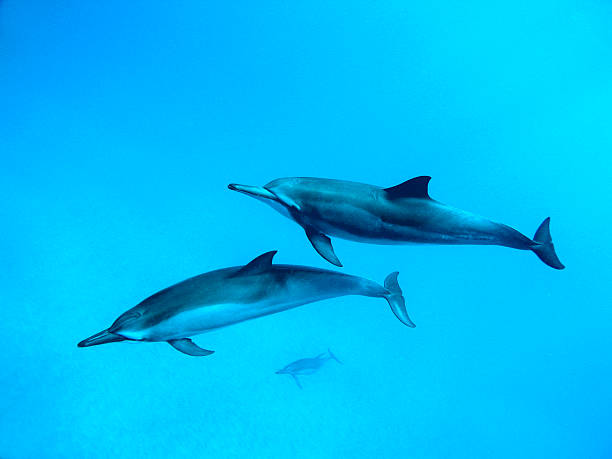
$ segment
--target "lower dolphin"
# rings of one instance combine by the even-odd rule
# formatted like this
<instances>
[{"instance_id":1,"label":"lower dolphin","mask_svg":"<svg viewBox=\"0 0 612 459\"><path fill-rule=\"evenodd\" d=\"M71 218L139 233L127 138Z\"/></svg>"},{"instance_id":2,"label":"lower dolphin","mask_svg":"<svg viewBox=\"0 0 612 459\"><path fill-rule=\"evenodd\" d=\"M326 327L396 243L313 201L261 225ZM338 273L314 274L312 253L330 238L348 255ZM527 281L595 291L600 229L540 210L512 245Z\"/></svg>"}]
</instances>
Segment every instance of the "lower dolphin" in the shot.
<instances>
[{"instance_id":1,"label":"lower dolphin","mask_svg":"<svg viewBox=\"0 0 612 459\"><path fill-rule=\"evenodd\" d=\"M270 205L279 212L302 226L309 240L317 252L328 261L337 266L343 266L335 253L329 235L356 241L377 244L394 244L417 243L446 244L497 245L518 249L532 251L547 265L556 269L564 268L555 251L549 231L549 218L545 219L536 232L533 239L508 226L438 202L430 198L428 188L430 177L421 175L393 187L385 188L361 183L331 179L298 177L277 179L263 186L230 184L228 188L251 196Z\"/></svg>"},{"instance_id":2,"label":"lower dolphin","mask_svg":"<svg viewBox=\"0 0 612 459\"><path fill-rule=\"evenodd\" d=\"M316 373L326 362L333 360L342 365L342 363L332 352L329 348L327 353L322 353L313 358L303 358L292 362L276 372L276 374L286 374L292 376L292 377L300 389L302 389L301 383L298 377L304 375L310 375Z\"/></svg>"},{"instance_id":3,"label":"lower dolphin","mask_svg":"<svg viewBox=\"0 0 612 459\"><path fill-rule=\"evenodd\" d=\"M384 286L363 278L326 270L301 266L271 264L276 251L270 251L259 256L246 265L212 271L186 280L154 294L123 314L108 328L78 343L79 348L126 340L154 342L167 342L179 351L192 356L205 356L215 352L201 348L191 341L190 337L215 329L263 316L280 312L313 302L341 296L354 295L385 298L397 318L410 328L415 326L407 314L404 299L397 280L397 272L392 273L385 279Z\"/></svg>"}]
</instances>

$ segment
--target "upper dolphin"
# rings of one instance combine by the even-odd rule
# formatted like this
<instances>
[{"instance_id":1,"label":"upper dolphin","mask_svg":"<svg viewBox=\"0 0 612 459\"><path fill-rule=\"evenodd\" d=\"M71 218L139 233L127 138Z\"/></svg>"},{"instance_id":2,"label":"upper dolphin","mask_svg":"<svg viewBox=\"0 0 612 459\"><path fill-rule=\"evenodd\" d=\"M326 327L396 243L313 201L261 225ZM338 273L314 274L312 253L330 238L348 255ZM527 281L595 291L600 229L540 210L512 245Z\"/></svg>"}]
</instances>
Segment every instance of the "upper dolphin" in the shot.
<instances>
[{"instance_id":1,"label":"upper dolphin","mask_svg":"<svg viewBox=\"0 0 612 459\"><path fill-rule=\"evenodd\" d=\"M79 348L126 340L157 342L166 341L178 350L188 355L203 356L214 353L196 346L189 338L207 331L255 318L283 311L308 303L346 295L358 295L385 298L397 318L407 326L414 327L406 311L404 300L397 279L397 271L385 278L384 286L363 278L322 269L291 265L273 265L272 261L276 251L262 254L246 265L212 271L186 280L154 294L123 314L108 328L78 343Z\"/></svg>"},{"instance_id":2,"label":"upper dolphin","mask_svg":"<svg viewBox=\"0 0 612 459\"><path fill-rule=\"evenodd\" d=\"M420 176L389 188L347 181L318 178L282 178L272 181L263 187L234 184L227 186L232 190L238 191L266 202L282 214L292 219L303 227L309 240L317 252L328 261L337 266L342 266L332 247L330 235L356 241L383 244L423 243L450 244L497 245L532 251L546 264L556 269L564 269L563 265L556 255L549 230L549 218L544 219L532 240L511 227L441 203L431 199L428 192L429 176Z\"/></svg>"}]
</instances>

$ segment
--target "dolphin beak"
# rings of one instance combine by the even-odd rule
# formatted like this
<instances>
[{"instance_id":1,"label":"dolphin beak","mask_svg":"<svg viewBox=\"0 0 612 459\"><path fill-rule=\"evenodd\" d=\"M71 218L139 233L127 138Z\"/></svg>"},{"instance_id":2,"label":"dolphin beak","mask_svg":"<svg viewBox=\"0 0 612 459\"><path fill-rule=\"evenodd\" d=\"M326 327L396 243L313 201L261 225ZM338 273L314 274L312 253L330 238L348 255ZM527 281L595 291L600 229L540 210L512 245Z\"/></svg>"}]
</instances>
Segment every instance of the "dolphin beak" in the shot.
<instances>
[{"instance_id":1,"label":"dolphin beak","mask_svg":"<svg viewBox=\"0 0 612 459\"><path fill-rule=\"evenodd\" d=\"M127 339L117 334L112 333L107 330L105 330L95 334L88 338L78 343L78 347L86 347L98 345L108 343L122 341Z\"/></svg>"},{"instance_id":2,"label":"dolphin beak","mask_svg":"<svg viewBox=\"0 0 612 459\"><path fill-rule=\"evenodd\" d=\"M256 186L245 185L235 184L229 184L228 187L231 190L240 192L254 197L259 198L271 199L275 200L278 198L274 194L264 187Z\"/></svg>"}]
</instances>

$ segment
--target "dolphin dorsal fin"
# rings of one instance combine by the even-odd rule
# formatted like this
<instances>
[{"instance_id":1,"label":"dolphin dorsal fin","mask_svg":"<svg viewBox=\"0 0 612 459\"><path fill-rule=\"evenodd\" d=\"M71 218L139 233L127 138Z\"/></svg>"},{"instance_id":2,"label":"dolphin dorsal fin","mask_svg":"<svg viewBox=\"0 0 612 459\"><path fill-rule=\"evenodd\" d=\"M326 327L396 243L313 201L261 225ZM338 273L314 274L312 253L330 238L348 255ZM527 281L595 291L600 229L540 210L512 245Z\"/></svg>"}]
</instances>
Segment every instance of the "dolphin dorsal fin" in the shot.
<instances>
[{"instance_id":1,"label":"dolphin dorsal fin","mask_svg":"<svg viewBox=\"0 0 612 459\"><path fill-rule=\"evenodd\" d=\"M405 198L414 198L431 199L428 192L428 185L431 178L430 176L419 176L406 181L398 185L384 189L390 199Z\"/></svg>"},{"instance_id":2,"label":"dolphin dorsal fin","mask_svg":"<svg viewBox=\"0 0 612 459\"><path fill-rule=\"evenodd\" d=\"M272 265L273 258L277 252L276 250L267 252L257 257L241 268L235 275L241 275L246 273L250 274L267 271Z\"/></svg>"}]
</instances>

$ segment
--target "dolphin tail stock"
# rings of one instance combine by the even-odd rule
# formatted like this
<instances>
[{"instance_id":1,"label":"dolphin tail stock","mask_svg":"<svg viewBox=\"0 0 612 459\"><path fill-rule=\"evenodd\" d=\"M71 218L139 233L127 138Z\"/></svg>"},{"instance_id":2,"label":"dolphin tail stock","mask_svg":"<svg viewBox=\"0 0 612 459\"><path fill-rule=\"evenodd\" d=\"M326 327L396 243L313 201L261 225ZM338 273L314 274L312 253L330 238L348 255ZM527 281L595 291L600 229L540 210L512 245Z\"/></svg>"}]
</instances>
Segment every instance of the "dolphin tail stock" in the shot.
<instances>
[{"instance_id":1,"label":"dolphin tail stock","mask_svg":"<svg viewBox=\"0 0 612 459\"><path fill-rule=\"evenodd\" d=\"M111 332L107 329L93 335L77 344L78 347L88 347L103 344L122 341L127 340L124 337Z\"/></svg>"},{"instance_id":2,"label":"dolphin tail stock","mask_svg":"<svg viewBox=\"0 0 612 459\"><path fill-rule=\"evenodd\" d=\"M399 272L393 272L387 276L384 282L384 286L387 292L384 296L390 306L392 311L399 320L408 327L414 328L416 326L409 317L405 305L405 300L402 294L402 292L397 279Z\"/></svg>"},{"instance_id":3,"label":"dolphin tail stock","mask_svg":"<svg viewBox=\"0 0 612 459\"><path fill-rule=\"evenodd\" d=\"M565 267L559 259L555 251L550 232L550 217L547 217L541 224L537 230L533 239L537 243L530 249L546 264L554 269L563 270Z\"/></svg>"},{"instance_id":4,"label":"dolphin tail stock","mask_svg":"<svg viewBox=\"0 0 612 459\"><path fill-rule=\"evenodd\" d=\"M332 352L328 347L328 358L331 359L335 360L337 363L342 364L344 363L338 359Z\"/></svg>"}]
</instances>

